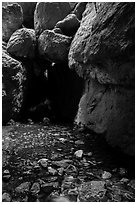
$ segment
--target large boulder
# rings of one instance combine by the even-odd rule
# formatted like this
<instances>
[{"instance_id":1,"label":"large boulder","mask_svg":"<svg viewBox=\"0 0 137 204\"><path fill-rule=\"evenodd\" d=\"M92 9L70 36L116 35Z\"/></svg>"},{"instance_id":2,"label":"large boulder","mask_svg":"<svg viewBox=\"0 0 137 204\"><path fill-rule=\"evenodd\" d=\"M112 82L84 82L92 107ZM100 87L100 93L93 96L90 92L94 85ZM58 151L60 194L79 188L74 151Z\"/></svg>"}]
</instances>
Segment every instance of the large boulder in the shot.
<instances>
[{"instance_id":1,"label":"large boulder","mask_svg":"<svg viewBox=\"0 0 137 204\"><path fill-rule=\"evenodd\" d=\"M39 36L38 41L38 48L40 56L42 56L44 59L49 60L53 62L67 62L68 58L69 47L71 42L71 38L67 36L59 34L49 30L46 30Z\"/></svg>"},{"instance_id":2,"label":"large boulder","mask_svg":"<svg viewBox=\"0 0 137 204\"><path fill-rule=\"evenodd\" d=\"M71 9L71 8L68 2L39 2L38 4L37 2L36 8L34 14L34 27L37 35L41 34L42 32L43 31L47 29L53 29L56 23L61 20L65 18L64 17L70 13Z\"/></svg>"},{"instance_id":3,"label":"large boulder","mask_svg":"<svg viewBox=\"0 0 137 204\"><path fill-rule=\"evenodd\" d=\"M23 12L21 6L17 4L10 4L12 5L3 6L2 9L2 39L6 42L8 41L13 32L20 28L22 24L23 20Z\"/></svg>"},{"instance_id":4,"label":"large boulder","mask_svg":"<svg viewBox=\"0 0 137 204\"><path fill-rule=\"evenodd\" d=\"M21 62L18 61L9 56L6 52L3 51L2 56L2 117L3 125L11 119L17 119L18 116L22 107L24 95L24 84L26 80L26 74L25 69L21 63Z\"/></svg>"},{"instance_id":5,"label":"large boulder","mask_svg":"<svg viewBox=\"0 0 137 204\"><path fill-rule=\"evenodd\" d=\"M134 60L135 24L134 14L135 14L135 3L113 3L103 3L99 4L88 3L82 19L81 25L71 44L69 55L69 65L71 69L75 69L79 76L83 77L85 80L85 90L79 104L79 110L76 119L77 123L82 123L84 124L97 133L105 133L108 143L115 147L119 147L126 153L130 155L134 155L134 135L135 137L134 126L135 120L134 115L135 103L134 99L135 95L134 86L134 74L135 69Z\"/></svg>"},{"instance_id":6,"label":"large boulder","mask_svg":"<svg viewBox=\"0 0 137 204\"><path fill-rule=\"evenodd\" d=\"M71 14L67 15L62 21L57 22L56 26L54 27L59 28L62 30L63 34L69 36L73 36L76 32L78 29L80 25L80 23L75 14Z\"/></svg>"},{"instance_id":7,"label":"large boulder","mask_svg":"<svg viewBox=\"0 0 137 204\"><path fill-rule=\"evenodd\" d=\"M7 51L12 55L17 57L34 58L35 56L36 39L35 32L33 29L22 28L14 32L10 38L7 45Z\"/></svg>"}]
</instances>

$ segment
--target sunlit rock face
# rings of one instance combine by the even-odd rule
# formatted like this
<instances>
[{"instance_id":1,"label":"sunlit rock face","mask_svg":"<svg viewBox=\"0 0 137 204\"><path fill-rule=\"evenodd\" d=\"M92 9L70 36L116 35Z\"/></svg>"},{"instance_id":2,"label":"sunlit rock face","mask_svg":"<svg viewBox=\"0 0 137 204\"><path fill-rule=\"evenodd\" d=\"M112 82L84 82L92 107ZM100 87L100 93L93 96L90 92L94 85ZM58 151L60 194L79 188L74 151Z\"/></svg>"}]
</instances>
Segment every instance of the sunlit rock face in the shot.
<instances>
[{"instance_id":1,"label":"sunlit rock face","mask_svg":"<svg viewBox=\"0 0 137 204\"><path fill-rule=\"evenodd\" d=\"M135 49L134 45L135 39L135 21L134 17L135 11L135 3L113 3L89 3L86 5L86 9L83 15L80 27L77 32L71 44L69 55L69 67L77 72L78 75L85 79L85 90L79 104L79 108L76 119L77 123L81 123L84 124L97 133L104 133L109 144L120 147L124 152L130 155L134 155L134 111L135 107L134 100L135 102L134 79L135 72L134 53Z\"/></svg>"}]
</instances>

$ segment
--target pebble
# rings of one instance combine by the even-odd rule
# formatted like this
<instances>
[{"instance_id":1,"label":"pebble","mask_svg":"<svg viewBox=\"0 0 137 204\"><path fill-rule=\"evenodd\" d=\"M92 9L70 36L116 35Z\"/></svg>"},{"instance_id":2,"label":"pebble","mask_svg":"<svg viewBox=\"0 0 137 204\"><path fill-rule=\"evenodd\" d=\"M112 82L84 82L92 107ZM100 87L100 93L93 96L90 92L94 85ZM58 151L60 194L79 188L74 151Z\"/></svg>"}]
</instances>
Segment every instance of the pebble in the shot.
<instances>
[{"instance_id":1,"label":"pebble","mask_svg":"<svg viewBox=\"0 0 137 204\"><path fill-rule=\"evenodd\" d=\"M38 162L43 168L47 168L48 163L48 159L44 158L40 159Z\"/></svg>"},{"instance_id":2,"label":"pebble","mask_svg":"<svg viewBox=\"0 0 137 204\"><path fill-rule=\"evenodd\" d=\"M119 168L119 175L121 176L125 176L127 174L127 170L124 168Z\"/></svg>"},{"instance_id":3,"label":"pebble","mask_svg":"<svg viewBox=\"0 0 137 204\"><path fill-rule=\"evenodd\" d=\"M7 169L3 171L4 176L5 175L10 174L9 169L8 171Z\"/></svg>"},{"instance_id":4,"label":"pebble","mask_svg":"<svg viewBox=\"0 0 137 204\"><path fill-rule=\"evenodd\" d=\"M79 145L83 145L85 143L81 140L78 140L74 142L76 143L74 144Z\"/></svg>"},{"instance_id":5,"label":"pebble","mask_svg":"<svg viewBox=\"0 0 137 204\"><path fill-rule=\"evenodd\" d=\"M113 176L112 175L110 172L104 171L102 175L102 179L109 179Z\"/></svg>"},{"instance_id":6,"label":"pebble","mask_svg":"<svg viewBox=\"0 0 137 204\"><path fill-rule=\"evenodd\" d=\"M15 188L15 191L18 193L23 193L21 194L29 192L30 187L31 183L29 182L25 182L19 185L19 186Z\"/></svg>"},{"instance_id":7,"label":"pebble","mask_svg":"<svg viewBox=\"0 0 137 204\"><path fill-rule=\"evenodd\" d=\"M7 180L8 182L11 177L10 173L9 175L3 175L2 180L3 178L3 181L7 182Z\"/></svg>"},{"instance_id":8,"label":"pebble","mask_svg":"<svg viewBox=\"0 0 137 204\"><path fill-rule=\"evenodd\" d=\"M56 175L57 174L57 170L53 169L55 168L49 167L48 168L48 172L53 175Z\"/></svg>"},{"instance_id":9,"label":"pebble","mask_svg":"<svg viewBox=\"0 0 137 204\"><path fill-rule=\"evenodd\" d=\"M33 195L37 195L40 191L40 184L36 182L36 183L33 184L30 190L31 194Z\"/></svg>"},{"instance_id":10,"label":"pebble","mask_svg":"<svg viewBox=\"0 0 137 204\"><path fill-rule=\"evenodd\" d=\"M11 198L10 194L5 192L5 193L2 194L2 202L11 202L12 198Z\"/></svg>"},{"instance_id":11,"label":"pebble","mask_svg":"<svg viewBox=\"0 0 137 204\"><path fill-rule=\"evenodd\" d=\"M74 154L76 158L82 158L83 154L83 150L77 150Z\"/></svg>"}]
</instances>

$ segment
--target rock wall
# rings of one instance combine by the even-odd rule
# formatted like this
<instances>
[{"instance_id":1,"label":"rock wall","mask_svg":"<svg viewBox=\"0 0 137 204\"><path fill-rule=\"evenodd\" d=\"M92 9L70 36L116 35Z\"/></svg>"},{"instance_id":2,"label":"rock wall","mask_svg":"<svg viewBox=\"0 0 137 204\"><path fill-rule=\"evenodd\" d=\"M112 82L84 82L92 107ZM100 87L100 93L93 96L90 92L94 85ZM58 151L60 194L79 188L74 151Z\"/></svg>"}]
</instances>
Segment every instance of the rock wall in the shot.
<instances>
[{"instance_id":1,"label":"rock wall","mask_svg":"<svg viewBox=\"0 0 137 204\"><path fill-rule=\"evenodd\" d=\"M106 140L113 146L117 146L130 155L134 155L134 138L135 134L134 129L135 117L134 113L135 107L135 92L134 88L135 78L135 63L134 58L135 44L134 46L135 38L135 3L116 3L112 2L110 3L88 3L82 19L81 24L71 44L69 55L69 67L77 72L77 74L85 79L85 90L79 104L79 108L76 119L76 123L82 123L97 133L106 133Z\"/></svg>"}]
</instances>

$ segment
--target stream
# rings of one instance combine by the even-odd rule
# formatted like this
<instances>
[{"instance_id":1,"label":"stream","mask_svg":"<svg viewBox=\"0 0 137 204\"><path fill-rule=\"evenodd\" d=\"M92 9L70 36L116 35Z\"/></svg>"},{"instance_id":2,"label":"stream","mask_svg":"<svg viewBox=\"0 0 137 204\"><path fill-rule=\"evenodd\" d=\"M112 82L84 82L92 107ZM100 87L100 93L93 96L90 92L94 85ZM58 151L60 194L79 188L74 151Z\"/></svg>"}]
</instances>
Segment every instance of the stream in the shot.
<instances>
[{"instance_id":1,"label":"stream","mask_svg":"<svg viewBox=\"0 0 137 204\"><path fill-rule=\"evenodd\" d=\"M103 136L96 135L88 130L85 130L65 124L44 124L42 123L36 124L31 121L25 124L15 123L8 126L3 126L2 131L2 147L3 151L2 162L2 198L3 202L46 202L55 201L61 197L67 199L63 201L78 202L131 202L135 201L135 175L134 159L131 159L110 148L105 141Z\"/></svg>"}]
</instances>

